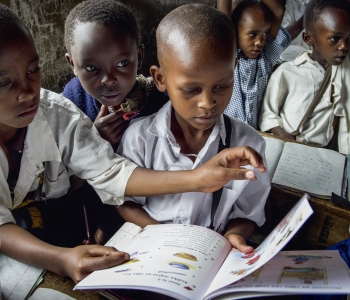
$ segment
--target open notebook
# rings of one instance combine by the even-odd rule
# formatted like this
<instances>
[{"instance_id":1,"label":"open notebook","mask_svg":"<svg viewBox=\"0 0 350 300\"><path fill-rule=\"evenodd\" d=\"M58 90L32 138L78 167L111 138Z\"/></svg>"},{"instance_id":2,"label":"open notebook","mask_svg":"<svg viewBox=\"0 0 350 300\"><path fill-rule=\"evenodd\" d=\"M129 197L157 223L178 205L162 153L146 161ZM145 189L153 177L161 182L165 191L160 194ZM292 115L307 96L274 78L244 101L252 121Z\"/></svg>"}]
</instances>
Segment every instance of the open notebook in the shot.
<instances>
[{"instance_id":1,"label":"open notebook","mask_svg":"<svg viewBox=\"0 0 350 300\"><path fill-rule=\"evenodd\" d=\"M317 197L327 199L331 198L332 192L341 196L345 162L346 164L346 156L332 150L307 146L299 143L287 142L271 137L264 136L266 143L266 152L267 168L271 179L271 183L282 187L288 189L300 192L307 192Z\"/></svg>"}]
</instances>

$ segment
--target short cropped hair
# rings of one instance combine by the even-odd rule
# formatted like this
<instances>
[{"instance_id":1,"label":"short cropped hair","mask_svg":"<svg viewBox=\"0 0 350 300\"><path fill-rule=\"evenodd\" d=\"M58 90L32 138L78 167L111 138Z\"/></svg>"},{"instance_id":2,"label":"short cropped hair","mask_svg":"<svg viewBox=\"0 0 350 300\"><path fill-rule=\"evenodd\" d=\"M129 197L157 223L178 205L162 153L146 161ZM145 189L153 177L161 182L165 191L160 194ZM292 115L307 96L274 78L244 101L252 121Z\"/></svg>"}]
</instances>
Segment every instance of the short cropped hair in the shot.
<instances>
[{"instance_id":1,"label":"short cropped hair","mask_svg":"<svg viewBox=\"0 0 350 300\"><path fill-rule=\"evenodd\" d=\"M28 30L21 19L9 8L7 6L0 4L0 32L1 34L13 28L20 28L28 32Z\"/></svg>"},{"instance_id":2,"label":"short cropped hair","mask_svg":"<svg viewBox=\"0 0 350 300\"><path fill-rule=\"evenodd\" d=\"M84 1L74 7L70 12L65 22L65 46L67 51L69 52L73 44L73 39L74 31L78 23L94 22L100 25L108 27L112 25L116 25L124 31L129 31L132 38L133 38L139 46L140 42L140 34L137 22L131 10L123 4L114 0L87 0L89 1Z\"/></svg>"},{"instance_id":3,"label":"short cropped hair","mask_svg":"<svg viewBox=\"0 0 350 300\"><path fill-rule=\"evenodd\" d=\"M268 7L262 2L259 0L241 0L236 6L233 11L231 15L231 20L237 30L238 27L237 24L241 18L242 15L245 10L249 8L254 8L259 9L264 12L265 16L266 16L270 19L272 19L272 13Z\"/></svg>"},{"instance_id":4,"label":"short cropped hair","mask_svg":"<svg viewBox=\"0 0 350 300\"><path fill-rule=\"evenodd\" d=\"M230 41L235 42L235 32L233 24L227 16L213 7L205 4L188 4L179 7L167 14L160 23L157 29L156 35L157 39L157 49L158 59L160 63L166 52L166 47L171 44L171 38L174 33L179 33L182 40L190 41L192 48L193 48L204 43L210 47L215 47L219 48L226 47Z\"/></svg>"},{"instance_id":5,"label":"short cropped hair","mask_svg":"<svg viewBox=\"0 0 350 300\"><path fill-rule=\"evenodd\" d=\"M313 27L318 18L322 13L325 10L331 8L340 10L346 12L349 16L350 14L350 2L346 0L311 0L307 5L305 10L303 23L304 21L304 29L313 31Z\"/></svg>"}]
</instances>

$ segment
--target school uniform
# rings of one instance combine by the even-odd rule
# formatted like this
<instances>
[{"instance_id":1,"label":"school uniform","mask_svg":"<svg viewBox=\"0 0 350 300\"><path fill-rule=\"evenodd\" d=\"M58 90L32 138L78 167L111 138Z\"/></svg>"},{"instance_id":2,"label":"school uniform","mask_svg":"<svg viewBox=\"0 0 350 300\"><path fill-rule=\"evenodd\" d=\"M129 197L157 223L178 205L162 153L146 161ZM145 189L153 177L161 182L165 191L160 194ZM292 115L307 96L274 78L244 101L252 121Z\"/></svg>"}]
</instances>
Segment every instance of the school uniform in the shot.
<instances>
[{"instance_id":1,"label":"school uniform","mask_svg":"<svg viewBox=\"0 0 350 300\"><path fill-rule=\"evenodd\" d=\"M100 137L96 129L90 119L68 100L58 94L42 89L40 95L41 99L37 114L32 122L28 125L26 134L18 179L12 196L7 180L9 169L7 158L2 148L0 148L0 226L10 222L15 222L10 210L20 205L29 193L38 189L39 185L40 174L44 174L44 179L42 187L42 200L61 197L66 194L70 185L69 176L74 175L86 180L93 186L103 203L114 205L121 205L124 200L125 187L130 176L137 165L129 160L114 153L110 144Z\"/></svg>"},{"instance_id":2,"label":"school uniform","mask_svg":"<svg viewBox=\"0 0 350 300\"><path fill-rule=\"evenodd\" d=\"M289 133L293 132L298 126L320 86L323 80L326 71L318 62L310 58L311 51L305 51L293 61L284 63L272 74L265 93L260 122L260 127L262 131L268 131L275 127L279 126ZM340 77L336 75L340 67L332 66L331 83L326 90L323 96L307 120L301 128L299 137L302 142L313 145L322 147L327 145L332 138L334 132L333 127L333 123L335 116L343 117L343 113L344 106L339 96L331 97L339 93L339 88L342 84Z\"/></svg>"},{"instance_id":3,"label":"school uniform","mask_svg":"<svg viewBox=\"0 0 350 300\"><path fill-rule=\"evenodd\" d=\"M141 166L158 170L189 170L197 168L216 155L220 139L225 143L226 134L223 116L218 119L204 147L199 151L198 155L183 154L170 128L172 106L169 101L157 114L133 121L125 133L117 152L127 157ZM240 180L228 182L223 189L221 200L214 219L214 228L220 232L224 231L225 227L230 219L243 218L252 220L260 227L265 221L264 207L270 188L269 175L256 170L258 181ZM212 193L191 192L187 193L153 197L143 197L125 198L126 201L134 201L142 205L144 210L153 218L162 223L176 223L202 225L206 227L210 225L210 217L212 197ZM264 156L265 142L254 129L238 120L231 118L232 130L230 147L247 145L251 146ZM195 163L187 156L196 156ZM251 166L247 168L254 169Z\"/></svg>"},{"instance_id":4,"label":"school uniform","mask_svg":"<svg viewBox=\"0 0 350 300\"><path fill-rule=\"evenodd\" d=\"M291 38L288 32L282 27L281 28L275 40L268 36L261 54L255 59L250 59L245 56L241 49L238 49L237 54L237 61L234 73L234 79L235 79L233 91L230 102L225 110L225 114L238 119L248 124L257 129L260 112L263 98L270 74L271 74L276 63L283 50L291 43Z\"/></svg>"}]
</instances>

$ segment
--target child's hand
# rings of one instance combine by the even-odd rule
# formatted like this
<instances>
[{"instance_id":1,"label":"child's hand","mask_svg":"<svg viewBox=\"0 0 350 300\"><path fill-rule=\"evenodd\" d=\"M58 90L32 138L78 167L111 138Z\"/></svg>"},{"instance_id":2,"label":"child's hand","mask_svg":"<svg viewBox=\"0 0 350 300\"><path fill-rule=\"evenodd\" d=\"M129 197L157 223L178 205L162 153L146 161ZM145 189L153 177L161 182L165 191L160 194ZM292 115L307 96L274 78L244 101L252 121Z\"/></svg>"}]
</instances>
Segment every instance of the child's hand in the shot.
<instances>
[{"instance_id":1,"label":"child's hand","mask_svg":"<svg viewBox=\"0 0 350 300\"><path fill-rule=\"evenodd\" d=\"M99 113L94 123L101 137L108 141L112 145L118 143L121 139L127 127L126 123L124 122L123 115L124 111L120 111L113 113L107 114L108 110L108 106L102 105Z\"/></svg>"},{"instance_id":2,"label":"child's hand","mask_svg":"<svg viewBox=\"0 0 350 300\"><path fill-rule=\"evenodd\" d=\"M121 252L112 247L108 247L97 245L86 245L73 248L67 249L67 251L62 252L65 257L61 260L64 261L62 273L63 275L67 275L72 278L75 283L79 282L92 272L96 270L104 269L112 267L122 263L128 260L129 256L127 253Z\"/></svg>"},{"instance_id":3,"label":"child's hand","mask_svg":"<svg viewBox=\"0 0 350 300\"><path fill-rule=\"evenodd\" d=\"M242 146L223 150L202 166L192 171L197 174L193 177L198 179L197 183L201 185L199 190L206 193L214 192L231 180L241 180L248 179L254 181L257 179L253 171L245 168L241 168L241 166L251 165L256 168L261 172L265 172L266 170L265 165L264 167L262 156L254 149L248 146Z\"/></svg>"},{"instance_id":4,"label":"child's hand","mask_svg":"<svg viewBox=\"0 0 350 300\"><path fill-rule=\"evenodd\" d=\"M294 140L296 140L295 136L292 135L287 132L283 129L281 127L277 126L278 127L274 127L271 131L274 135L289 139Z\"/></svg>"},{"instance_id":5,"label":"child's hand","mask_svg":"<svg viewBox=\"0 0 350 300\"><path fill-rule=\"evenodd\" d=\"M227 240L231 243L232 247L236 248L239 251L243 253L250 253L254 251L254 248L246 245L246 240L241 236L237 234L229 233L224 235Z\"/></svg>"}]
</instances>

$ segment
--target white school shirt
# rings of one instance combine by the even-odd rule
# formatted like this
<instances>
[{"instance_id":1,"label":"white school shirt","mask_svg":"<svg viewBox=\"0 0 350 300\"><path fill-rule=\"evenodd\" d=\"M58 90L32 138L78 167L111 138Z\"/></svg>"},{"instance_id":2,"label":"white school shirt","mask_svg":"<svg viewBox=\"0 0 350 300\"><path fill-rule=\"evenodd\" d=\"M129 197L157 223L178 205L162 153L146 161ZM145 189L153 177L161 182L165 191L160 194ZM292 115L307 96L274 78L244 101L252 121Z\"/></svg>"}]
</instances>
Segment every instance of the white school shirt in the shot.
<instances>
[{"instance_id":1,"label":"white school shirt","mask_svg":"<svg viewBox=\"0 0 350 300\"><path fill-rule=\"evenodd\" d=\"M137 166L132 162L114 153L109 143L100 137L97 130L89 118L85 115L70 101L55 93L42 89L39 109L33 121L28 125L21 162L20 172L14 192L14 199L11 198L9 187L6 180L8 175L9 169L7 158L2 148L0 148L0 226L6 223L15 222L10 211L21 203L29 192L37 189L39 182L38 175L45 170L45 176L43 188L47 198L56 198L64 195L70 186L69 176L74 174L81 178L86 180L93 186L103 202L108 204L119 205L123 203L125 188L130 175Z\"/></svg>"},{"instance_id":2,"label":"white school shirt","mask_svg":"<svg viewBox=\"0 0 350 300\"><path fill-rule=\"evenodd\" d=\"M286 132L290 133L297 129L299 124L321 84L325 74L324 68L317 62L310 58L311 51L305 51L293 61L284 63L272 74L268 84L264 98L260 120L260 127L262 131L268 131L277 126L283 128ZM332 126L335 115L340 116L344 116L343 107L339 97L334 97L331 103L331 87L333 84L333 95L339 91L336 85L341 84L336 75L338 67L332 66L331 84L328 87L321 100L307 120L300 129L301 134L298 136L302 142L317 146L326 146L332 138L334 130Z\"/></svg>"},{"instance_id":3,"label":"white school shirt","mask_svg":"<svg viewBox=\"0 0 350 300\"><path fill-rule=\"evenodd\" d=\"M215 125L205 145L198 154L194 163L190 158L183 154L170 129L172 104L169 100L158 113L145 118L134 120L124 134L119 148L118 153L132 160L139 165L157 170L189 170L197 168L217 154L220 137L225 144L226 133L222 115ZM224 187L220 203L215 216L214 223L215 230L223 231L228 220L238 218L250 219L260 226L265 222L264 205L270 189L269 175L255 170L257 181L242 180L230 181ZM125 201L129 200L138 202L150 216L161 223L176 223L200 225L206 227L210 226L210 220L212 197L212 193L193 192L189 193L175 194L165 196L125 198ZM264 156L265 148L265 142L253 128L236 119L231 118L232 129L231 140L231 147L246 145L253 147Z\"/></svg>"}]
</instances>

